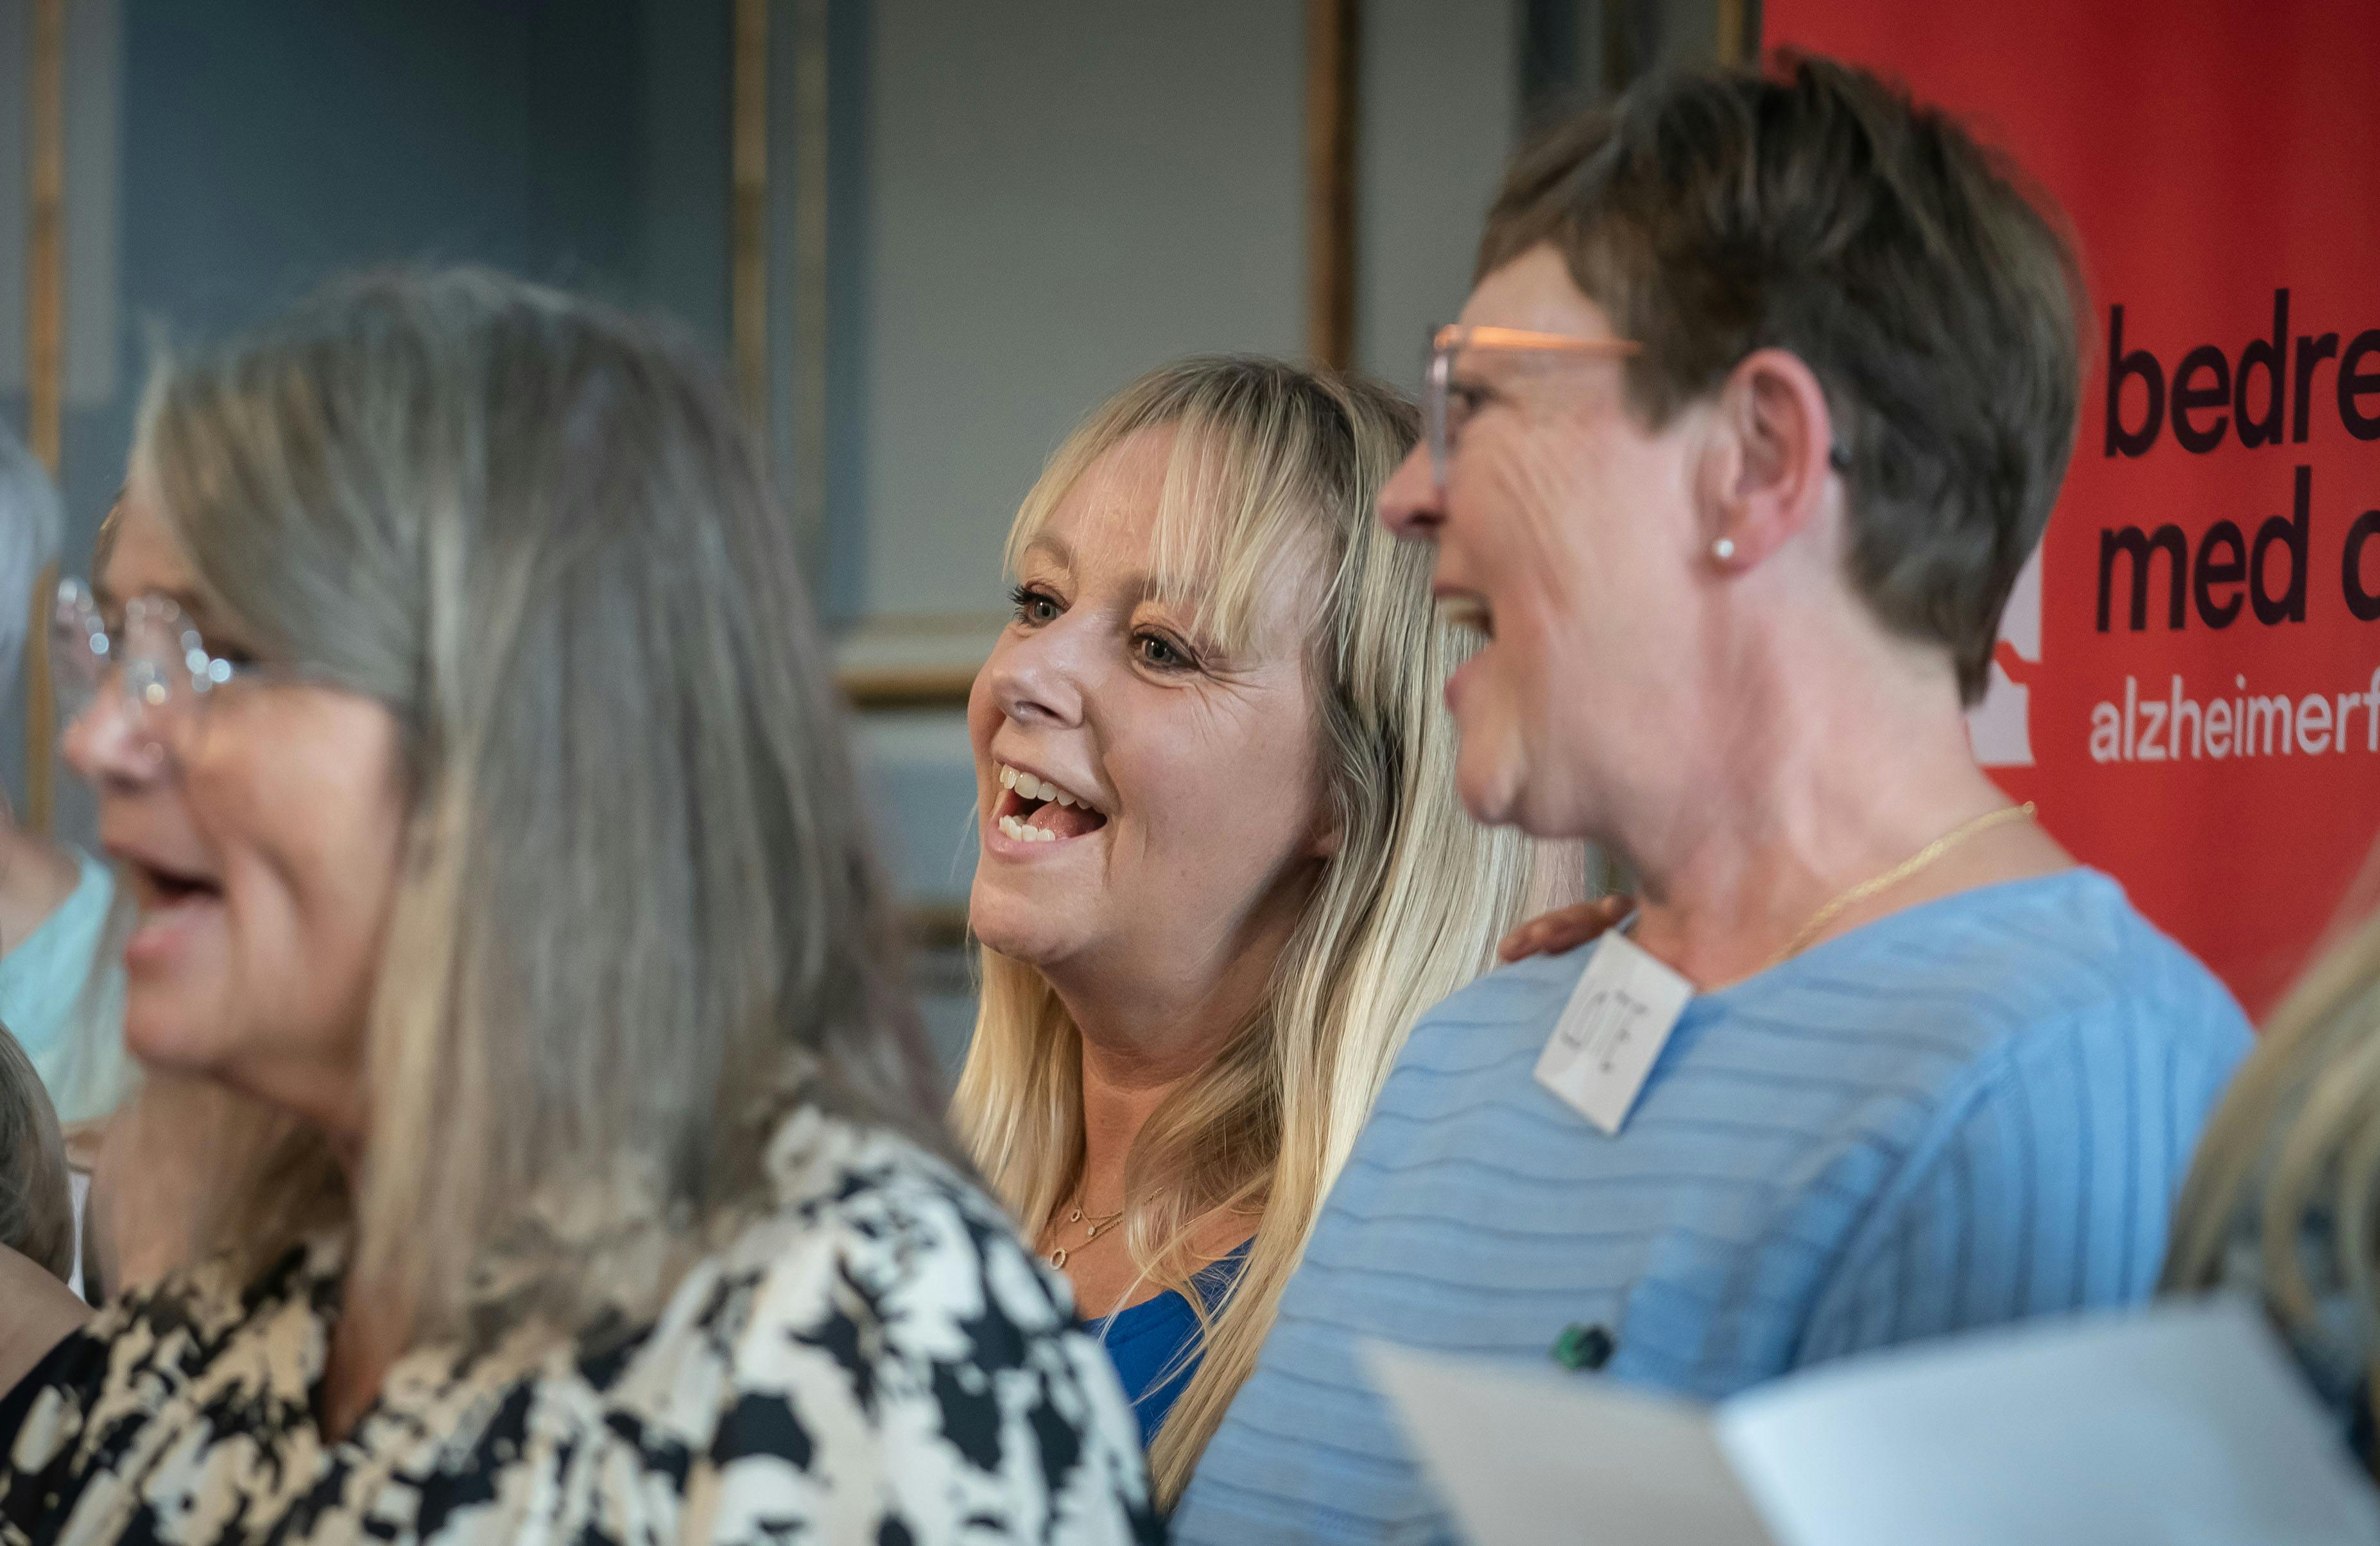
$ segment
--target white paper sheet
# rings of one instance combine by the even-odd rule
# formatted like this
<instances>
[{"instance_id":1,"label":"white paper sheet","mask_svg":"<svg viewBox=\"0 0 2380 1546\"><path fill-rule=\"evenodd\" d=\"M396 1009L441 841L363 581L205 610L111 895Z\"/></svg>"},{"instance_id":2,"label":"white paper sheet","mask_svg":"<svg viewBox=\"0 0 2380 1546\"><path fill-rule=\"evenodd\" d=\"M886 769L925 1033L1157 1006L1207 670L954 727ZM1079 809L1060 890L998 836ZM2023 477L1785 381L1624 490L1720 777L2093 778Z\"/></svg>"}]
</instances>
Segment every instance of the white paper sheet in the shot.
<instances>
[{"instance_id":1,"label":"white paper sheet","mask_svg":"<svg viewBox=\"0 0 2380 1546\"><path fill-rule=\"evenodd\" d=\"M1599 1545L1773 1546L1720 1450L1706 1408L1622 1393L1597 1380L1367 1343L1363 1354L1377 1383L1388 1394L1428 1474L1470 1540L1498 1546L1590 1540Z\"/></svg>"},{"instance_id":2,"label":"white paper sheet","mask_svg":"<svg viewBox=\"0 0 2380 1546\"><path fill-rule=\"evenodd\" d=\"M1603 1378L1490 1364L1372 1345L1365 1357L1467 1538L1483 1544L1589 1540L1607 1546L1692 1541L1718 1546L2373 1546L2380 1541L2380 1503L2253 1309L2219 1302L2056 1321L1859 1359L1772 1384L1709 1410L1631 1391Z\"/></svg>"}]
</instances>

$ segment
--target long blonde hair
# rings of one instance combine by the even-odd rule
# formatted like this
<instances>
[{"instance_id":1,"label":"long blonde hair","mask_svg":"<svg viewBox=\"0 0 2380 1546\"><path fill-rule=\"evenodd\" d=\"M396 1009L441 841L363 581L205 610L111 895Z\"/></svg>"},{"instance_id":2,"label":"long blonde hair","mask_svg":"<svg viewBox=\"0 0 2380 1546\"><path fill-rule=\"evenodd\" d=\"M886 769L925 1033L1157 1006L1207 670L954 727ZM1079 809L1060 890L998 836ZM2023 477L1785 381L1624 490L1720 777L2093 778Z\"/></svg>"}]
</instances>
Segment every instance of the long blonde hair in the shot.
<instances>
[{"instance_id":1,"label":"long blonde hair","mask_svg":"<svg viewBox=\"0 0 2380 1546\"><path fill-rule=\"evenodd\" d=\"M893 932L866 841L839 708L810 616L790 525L767 496L752 446L710 372L638 322L485 272L350 281L244 339L161 368L145 397L134 461L194 566L205 600L279 660L388 706L399 722L407 806L401 873L365 1029L366 1150L351 1201L310 1129L249 1129L243 1164L194 1242L255 1267L324 1223L352 1228L355 1276L404 1316L407 1340L476 1335L493 1295L566 1332L610 1311L650 1312L704 1246L766 1201L765 1145L783 1115L799 1105L832 1109L941 1146L932 1065L901 985Z\"/></svg>"},{"instance_id":2,"label":"long blonde hair","mask_svg":"<svg viewBox=\"0 0 2380 1546\"><path fill-rule=\"evenodd\" d=\"M1342 839L1275 968L1265 1003L1212 1064L1148 1118L1127 1163L1125 1242L1147 1279L1182 1292L1201 1313L1201 1362L1152 1443L1150 1460L1160 1501L1176 1498L1256 1359L1322 1203L1415 1019L1489 964L1495 941L1528 901L1533 849L1516 834L1482 827L1466 818L1454 794L1454 734L1439 694L1462 647L1433 613L1427 551L1392 539L1373 518L1374 499L1416 435L1412 406L1381 386L1264 359L1193 358L1151 372L1094 412L1060 448L1022 505L1009 537L1009 568L1080 477L1107 452L1145 428L1175 430L1157 524L1156 573L1195 585L1202 627L1226 641L1244 636L1262 578L1288 554L1318 550L1325 558L1306 668L1318 702L1327 787ZM1031 1233L1077 1184L1083 1155L1080 1035L1039 972L985 948L978 1021L953 1106L954 1122L985 1174ZM1243 1270L1210 1316L1191 1283L1193 1234L1220 1213L1263 1210Z\"/></svg>"},{"instance_id":3,"label":"long blonde hair","mask_svg":"<svg viewBox=\"0 0 2380 1546\"><path fill-rule=\"evenodd\" d=\"M2167 1290L2205 1289L2222 1284L2231 1250L2252 1241L2256 1251L2258 1286L2276 1319L2291 1334L2320 1338L2325 1298L2344 1295L2369 1359L2380 1360L2380 914L2372 915L2314 965L2277 1009L2207 1126L2177 1206L2163 1285Z\"/></svg>"}]
</instances>

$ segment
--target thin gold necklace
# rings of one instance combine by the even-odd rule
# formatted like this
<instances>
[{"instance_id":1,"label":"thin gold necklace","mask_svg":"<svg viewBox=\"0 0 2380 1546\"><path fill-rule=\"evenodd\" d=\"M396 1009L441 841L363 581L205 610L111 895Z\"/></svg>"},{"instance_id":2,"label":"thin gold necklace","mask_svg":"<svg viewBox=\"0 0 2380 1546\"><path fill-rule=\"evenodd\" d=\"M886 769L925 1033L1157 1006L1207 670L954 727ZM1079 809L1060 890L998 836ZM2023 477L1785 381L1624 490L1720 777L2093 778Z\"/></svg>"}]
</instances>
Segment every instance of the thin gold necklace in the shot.
<instances>
[{"instance_id":1,"label":"thin gold necklace","mask_svg":"<svg viewBox=\"0 0 2380 1546\"><path fill-rule=\"evenodd\" d=\"M1062 1269L1073 1251L1087 1247L1102 1231L1111 1227L1123 1216L1122 1210L1086 1221L1079 1197L1065 1214L1063 1225L1085 1224L1084 1238L1073 1247L1060 1246L1051 1251L1047 1259L1053 1267Z\"/></svg>"},{"instance_id":2,"label":"thin gold necklace","mask_svg":"<svg viewBox=\"0 0 2380 1546\"><path fill-rule=\"evenodd\" d=\"M2034 816L2036 804L2029 801L2021 805L2002 807L1975 817L1929 843L1907 860L1888 872L1859 883L1829 900L1796 932L1785 948L1768 961L1765 969L1776 967L1805 948L1842 911L1917 874L1968 839L1997 826Z\"/></svg>"}]
</instances>

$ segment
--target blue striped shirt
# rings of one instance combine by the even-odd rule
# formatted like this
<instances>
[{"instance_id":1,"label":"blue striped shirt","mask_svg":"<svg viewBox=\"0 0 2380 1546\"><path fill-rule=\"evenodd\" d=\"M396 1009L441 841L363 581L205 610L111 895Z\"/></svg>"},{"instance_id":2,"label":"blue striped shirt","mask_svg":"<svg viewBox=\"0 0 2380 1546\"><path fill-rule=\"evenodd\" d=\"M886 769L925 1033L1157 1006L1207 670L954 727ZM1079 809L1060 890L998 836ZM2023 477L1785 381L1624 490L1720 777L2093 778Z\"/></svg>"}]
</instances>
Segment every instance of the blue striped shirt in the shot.
<instances>
[{"instance_id":1,"label":"blue striped shirt","mask_svg":"<svg viewBox=\"0 0 2380 1546\"><path fill-rule=\"evenodd\" d=\"M1486 977L1427 1013L1415 1030L1327 1205L1257 1367L1207 1451L1174 1523L1184 1542L1430 1538L1446 1528L1387 1407L1355 1366L1357 1339L1542 1361L1567 1327L1604 1326L1617 1336L1608 1372L1636 1383L1714 1400L1798 1367L1870 1348L2039 1314L2142 1299L2158 1274L2169 1208L2202 1123L2251 1040L2242 1014L2219 982L2134 911L2110 877L2086 869L1975 889L1899 912L1688 1006L1621 1133L1609 1138L1534 1081L1534 1067L1591 950L1527 961Z\"/></svg>"}]
</instances>

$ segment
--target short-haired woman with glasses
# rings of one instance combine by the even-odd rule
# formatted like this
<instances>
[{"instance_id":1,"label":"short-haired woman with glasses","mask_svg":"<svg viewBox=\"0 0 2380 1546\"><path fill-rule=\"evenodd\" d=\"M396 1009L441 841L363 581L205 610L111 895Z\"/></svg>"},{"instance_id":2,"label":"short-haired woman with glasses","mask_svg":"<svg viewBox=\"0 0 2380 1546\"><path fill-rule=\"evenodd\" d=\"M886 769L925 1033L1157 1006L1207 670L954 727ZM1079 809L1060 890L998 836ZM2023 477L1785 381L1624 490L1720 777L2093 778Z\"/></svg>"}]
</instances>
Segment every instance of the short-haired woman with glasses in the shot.
<instances>
[{"instance_id":1,"label":"short-haired woman with glasses","mask_svg":"<svg viewBox=\"0 0 2380 1546\"><path fill-rule=\"evenodd\" d=\"M237 1092L250 1114L196 1226L195 1262L114 1302L0 1402L0 1541L108 1540L169 1521L176 1541L397 1541L1132 1539L1154 1530L1130 1414L1102 1358L992 1202L942 1151L929 1062L904 1000L883 900L852 802L853 774L787 525L764 495L752 450L709 377L631 322L545 291L468 273L367 281L329 294L258 334L161 373L145 404L119 533L96 586L63 597L61 651L85 688L67 741L140 912L128 946L127 1040L150 1069Z\"/></svg>"},{"instance_id":2,"label":"short-haired woman with glasses","mask_svg":"<svg viewBox=\"0 0 2380 1546\"><path fill-rule=\"evenodd\" d=\"M1483 234L1471 298L1430 351L1431 436L1383 487L1380 520L1430 559L1439 604L1491 636L1451 687L1462 801L1479 820L1593 843L1625 863L1641 904L1628 935L1494 973L1420 1019L1320 1218L1270 1338L1172 1524L1185 1542L1412 1539L1441 1532L1438 1505L1361 1360L1366 1339L1543 1361L1710 1401L1826 1359L2148 1294L2187 1144L2249 1041L2226 989L2000 791L1976 762L1964 713L1988 682L2000 616L2048 517L2075 433L2081 288L2056 216L1952 119L1846 66L1789 58L1774 70L1653 76L1605 108L1552 127L1514 160Z\"/></svg>"}]
</instances>

